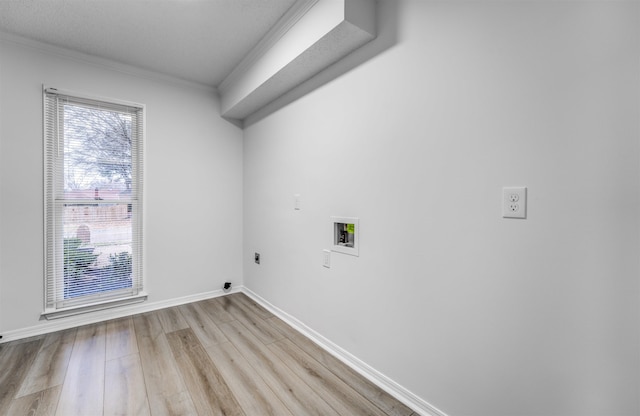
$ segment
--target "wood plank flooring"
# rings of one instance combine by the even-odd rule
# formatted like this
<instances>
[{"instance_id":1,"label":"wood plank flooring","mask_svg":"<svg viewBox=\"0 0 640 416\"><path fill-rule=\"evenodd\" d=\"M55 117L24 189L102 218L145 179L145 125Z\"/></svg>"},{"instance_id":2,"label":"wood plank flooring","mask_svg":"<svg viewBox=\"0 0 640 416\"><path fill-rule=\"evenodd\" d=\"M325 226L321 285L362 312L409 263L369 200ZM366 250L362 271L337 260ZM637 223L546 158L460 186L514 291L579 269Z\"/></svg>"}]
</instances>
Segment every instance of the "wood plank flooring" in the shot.
<instances>
[{"instance_id":1,"label":"wood plank flooring","mask_svg":"<svg viewBox=\"0 0 640 416\"><path fill-rule=\"evenodd\" d=\"M222 297L21 340L0 344L0 414L12 416L29 415L91 416L108 415L258 415L379 415L408 416L416 414L243 294L238 293Z\"/></svg>"}]
</instances>

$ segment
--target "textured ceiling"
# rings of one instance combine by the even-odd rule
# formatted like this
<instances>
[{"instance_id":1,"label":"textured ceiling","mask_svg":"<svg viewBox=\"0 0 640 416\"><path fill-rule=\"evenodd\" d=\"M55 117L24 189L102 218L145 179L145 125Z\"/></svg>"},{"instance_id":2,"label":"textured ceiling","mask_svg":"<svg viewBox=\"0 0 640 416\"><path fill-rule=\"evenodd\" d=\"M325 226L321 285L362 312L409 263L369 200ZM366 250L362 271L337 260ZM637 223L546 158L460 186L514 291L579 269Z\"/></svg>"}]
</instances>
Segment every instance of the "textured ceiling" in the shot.
<instances>
[{"instance_id":1,"label":"textured ceiling","mask_svg":"<svg viewBox=\"0 0 640 416\"><path fill-rule=\"evenodd\" d=\"M0 31L84 53L191 81L216 87L293 4L296 0L0 0Z\"/></svg>"}]
</instances>

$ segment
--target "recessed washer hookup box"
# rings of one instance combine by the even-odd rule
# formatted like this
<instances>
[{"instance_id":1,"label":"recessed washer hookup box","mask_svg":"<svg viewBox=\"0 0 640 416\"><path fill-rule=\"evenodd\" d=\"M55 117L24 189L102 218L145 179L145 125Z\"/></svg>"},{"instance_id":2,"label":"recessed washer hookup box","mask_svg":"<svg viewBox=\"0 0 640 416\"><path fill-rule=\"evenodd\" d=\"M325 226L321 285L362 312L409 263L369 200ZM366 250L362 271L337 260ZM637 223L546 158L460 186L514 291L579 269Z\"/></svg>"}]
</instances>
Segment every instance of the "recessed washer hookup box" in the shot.
<instances>
[{"instance_id":1,"label":"recessed washer hookup box","mask_svg":"<svg viewBox=\"0 0 640 416\"><path fill-rule=\"evenodd\" d=\"M331 216L332 238L332 251L351 255L355 256L359 256L359 219L351 217L341 217Z\"/></svg>"}]
</instances>

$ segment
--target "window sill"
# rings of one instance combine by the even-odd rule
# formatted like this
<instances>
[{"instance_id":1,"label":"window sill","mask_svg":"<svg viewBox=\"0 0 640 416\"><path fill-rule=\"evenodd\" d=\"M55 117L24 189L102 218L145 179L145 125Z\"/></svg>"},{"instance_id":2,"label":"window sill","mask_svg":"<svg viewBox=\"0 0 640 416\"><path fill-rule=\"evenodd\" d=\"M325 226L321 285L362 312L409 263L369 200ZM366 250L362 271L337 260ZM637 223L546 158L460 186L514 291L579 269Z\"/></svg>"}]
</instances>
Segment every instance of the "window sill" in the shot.
<instances>
[{"instance_id":1,"label":"window sill","mask_svg":"<svg viewBox=\"0 0 640 416\"><path fill-rule=\"evenodd\" d=\"M40 315L48 320L56 319L92 312L143 302L147 299L147 293L140 293L138 295L124 299L112 300L76 307L63 308L59 309L46 310Z\"/></svg>"}]
</instances>

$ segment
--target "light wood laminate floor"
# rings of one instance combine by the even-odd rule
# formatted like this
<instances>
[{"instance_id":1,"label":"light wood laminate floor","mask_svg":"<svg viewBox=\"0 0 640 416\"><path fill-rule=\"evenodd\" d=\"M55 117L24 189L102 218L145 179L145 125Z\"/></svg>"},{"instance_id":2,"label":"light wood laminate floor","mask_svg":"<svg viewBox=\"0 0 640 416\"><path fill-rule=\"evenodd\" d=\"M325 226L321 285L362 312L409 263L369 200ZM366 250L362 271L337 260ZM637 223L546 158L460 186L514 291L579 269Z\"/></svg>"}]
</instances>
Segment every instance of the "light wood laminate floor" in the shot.
<instances>
[{"instance_id":1,"label":"light wood laminate floor","mask_svg":"<svg viewBox=\"0 0 640 416\"><path fill-rule=\"evenodd\" d=\"M61 416L126 415L387 415L414 415L411 410L368 381L243 294L238 293L222 297L21 340L0 344L0 415L57 415Z\"/></svg>"}]
</instances>

